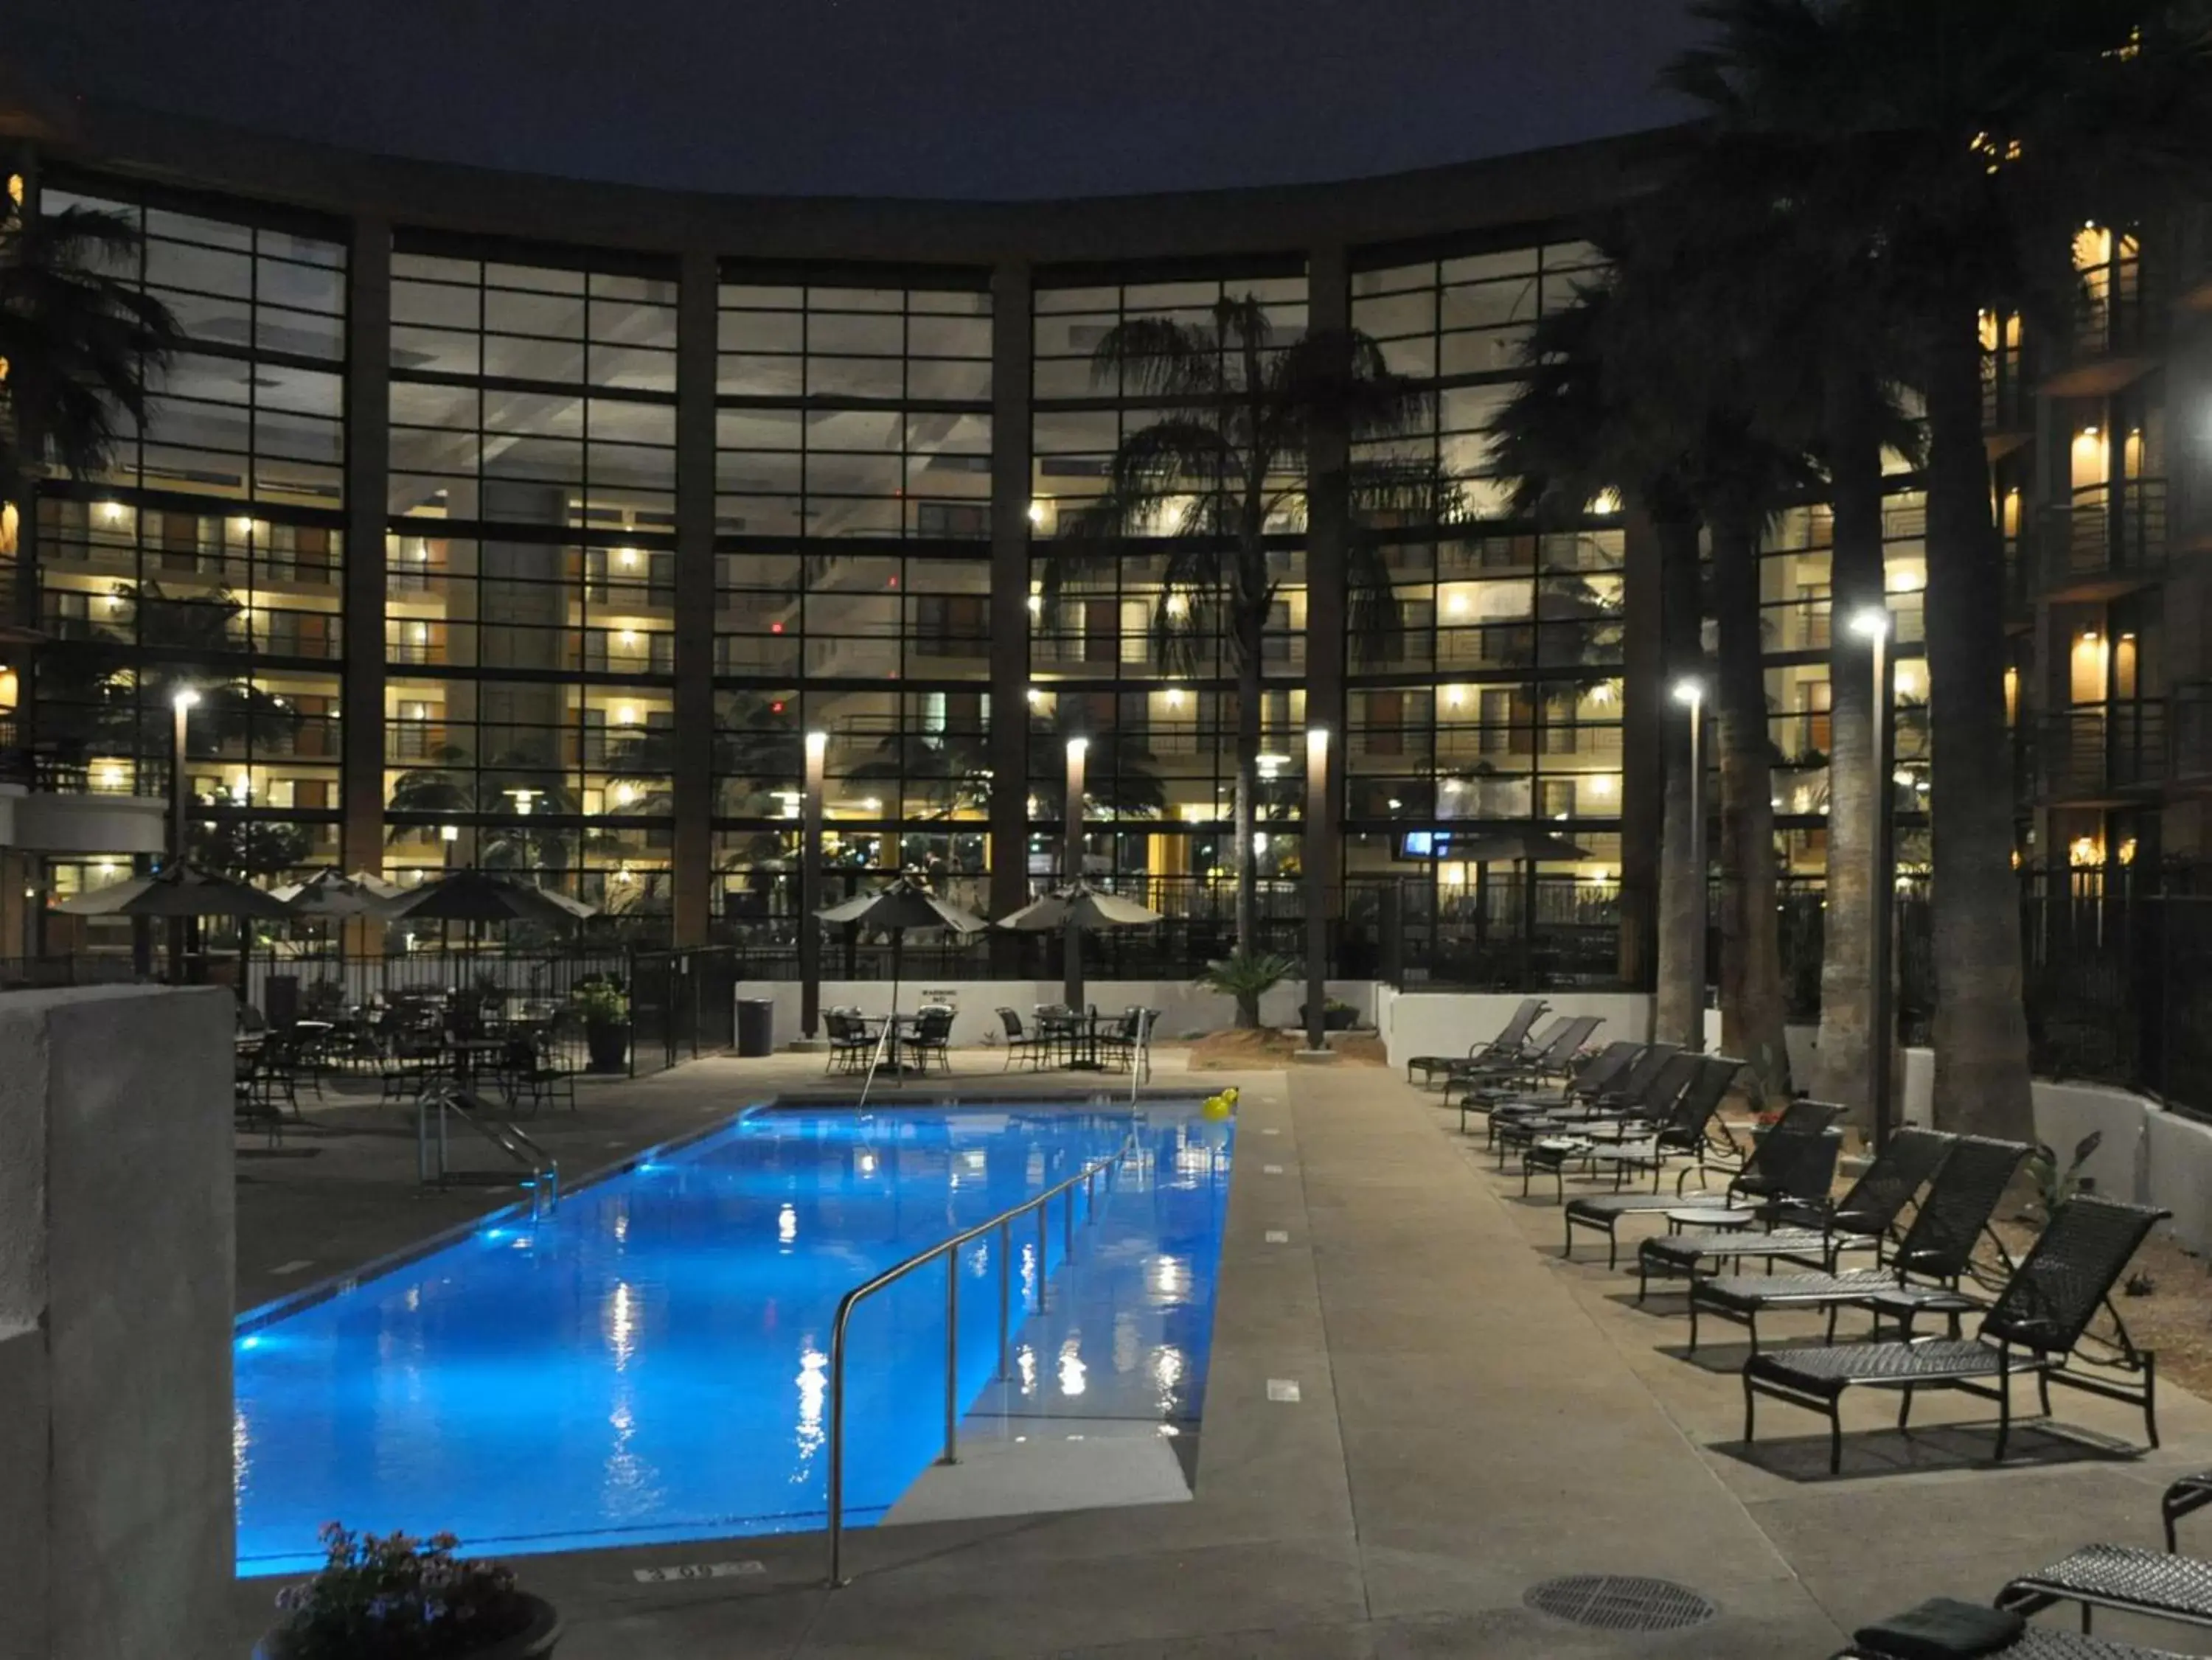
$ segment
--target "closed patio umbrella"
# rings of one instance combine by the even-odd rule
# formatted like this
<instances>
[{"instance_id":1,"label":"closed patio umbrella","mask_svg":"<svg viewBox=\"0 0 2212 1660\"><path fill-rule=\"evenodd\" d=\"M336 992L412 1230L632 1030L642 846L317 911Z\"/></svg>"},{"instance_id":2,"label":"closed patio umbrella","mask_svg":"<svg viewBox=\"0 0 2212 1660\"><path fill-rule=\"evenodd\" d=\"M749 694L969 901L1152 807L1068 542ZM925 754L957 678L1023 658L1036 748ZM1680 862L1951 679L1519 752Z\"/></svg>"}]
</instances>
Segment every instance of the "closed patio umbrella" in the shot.
<instances>
[{"instance_id":1,"label":"closed patio umbrella","mask_svg":"<svg viewBox=\"0 0 2212 1660\"><path fill-rule=\"evenodd\" d=\"M1513 860L1521 891L1522 925L1519 942L1520 991L1530 990L1535 905L1533 863L1540 860L1558 861L1587 858L1587 851L1564 838L1530 824L1476 833L1463 838L1455 834L1452 839L1452 856L1474 863L1485 872L1490 861ZM1486 913L1486 904L1479 898L1477 913L1479 924Z\"/></svg>"},{"instance_id":2,"label":"closed patio umbrella","mask_svg":"<svg viewBox=\"0 0 2212 1660\"><path fill-rule=\"evenodd\" d=\"M1086 932L1114 928L1154 926L1166 920L1162 914L1080 881L1055 888L1027 906L997 920L994 926L1009 930L1045 932L1070 930ZM1083 969L1078 942L1071 938L1065 956L1063 997L1072 1009L1081 1008L1084 998Z\"/></svg>"},{"instance_id":3,"label":"closed patio umbrella","mask_svg":"<svg viewBox=\"0 0 2212 1660\"><path fill-rule=\"evenodd\" d=\"M902 875L881 889L817 912L822 921L841 924L852 924L889 931L891 938L892 981L888 1030L896 1023L904 934L909 930L945 928L960 935L979 932L989 926L983 918L935 896L918 879Z\"/></svg>"}]
</instances>

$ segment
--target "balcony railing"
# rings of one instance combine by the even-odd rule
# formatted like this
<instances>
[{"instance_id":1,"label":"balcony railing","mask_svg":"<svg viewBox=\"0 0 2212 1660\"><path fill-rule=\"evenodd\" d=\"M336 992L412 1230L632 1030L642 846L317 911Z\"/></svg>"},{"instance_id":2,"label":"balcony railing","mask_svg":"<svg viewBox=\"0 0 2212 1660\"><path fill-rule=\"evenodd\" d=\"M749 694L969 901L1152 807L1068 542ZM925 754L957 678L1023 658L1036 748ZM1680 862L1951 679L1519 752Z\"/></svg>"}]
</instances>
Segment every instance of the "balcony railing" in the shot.
<instances>
[{"instance_id":1,"label":"balcony railing","mask_svg":"<svg viewBox=\"0 0 2212 1660\"><path fill-rule=\"evenodd\" d=\"M2053 802L2091 802L2153 789L2165 783L2172 772L2164 700L2117 702L2099 708L2075 710L2043 718L2030 732L2027 746L2028 774L2037 799Z\"/></svg>"},{"instance_id":2,"label":"balcony railing","mask_svg":"<svg viewBox=\"0 0 2212 1660\"><path fill-rule=\"evenodd\" d=\"M2039 547L2041 582L2045 593L2058 594L2073 586L2155 576L2165 566L2167 542L2166 493L2164 479L2136 479L2113 485L2092 487L2075 493L2070 502L2045 511Z\"/></svg>"}]
</instances>

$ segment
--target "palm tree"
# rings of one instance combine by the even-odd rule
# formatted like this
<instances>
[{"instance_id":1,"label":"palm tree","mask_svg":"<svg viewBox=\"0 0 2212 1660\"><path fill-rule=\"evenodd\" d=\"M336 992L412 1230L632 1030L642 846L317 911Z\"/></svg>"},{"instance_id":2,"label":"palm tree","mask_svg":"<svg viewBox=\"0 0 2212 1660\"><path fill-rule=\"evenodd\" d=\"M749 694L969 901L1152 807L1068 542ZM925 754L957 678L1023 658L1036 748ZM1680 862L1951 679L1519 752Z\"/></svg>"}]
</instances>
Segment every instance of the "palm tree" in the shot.
<instances>
[{"instance_id":1,"label":"palm tree","mask_svg":"<svg viewBox=\"0 0 2212 1660\"><path fill-rule=\"evenodd\" d=\"M1606 490L1616 491L1630 512L1645 516L1658 543L1663 662L1668 682L1700 666L1699 517L1680 472L1680 444L1621 399L1623 388L1607 376L1601 362L1611 286L1601 282L1583 285L1573 302L1538 321L1522 350L1527 376L1496 419L1494 459L1503 475L1516 479L1514 512L1541 519L1579 519ZM1657 895L1655 1032L1662 1039L1693 1042L1701 1017L1703 986L1690 966L1705 924L1705 876L1690 860L1692 798L1686 728L1668 721L1664 747L1665 786L1659 892ZM1632 936L1641 930L1642 918L1625 914L1623 930ZM1608 251L1618 259L1623 250L1617 237Z\"/></svg>"},{"instance_id":2,"label":"palm tree","mask_svg":"<svg viewBox=\"0 0 2212 1660\"><path fill-rule=\"evenodd\" d=\"M1218 639L1237 673L1236 936L1248 949L1256 939L1257 875L1255 846L1264 635L1279 585L1268 544L1271 526L1290 527L1306 501L1309 456L1318 443L1387 437L1420 427L1431 403L1427 394L1387 367L1380 347L1361 332L1311 332L1279 342L1264 305L1250 294L1218 300L1203 324L1159 318L1129 318L1109 329L1093 353L1094 379L1131 397L1168 406L1168 412L1123 437L1110 463L1104 494L1073 522L1072 558L1048 567L1047 583L1056 583L1093 548L1152 536L1170 538L1152 631L1163 663L1180 673L1197 672L1207 644ZM1342 478L1351 513L1364 501L1438 508L1449 496L1430 469L1354 463ZM1352 639L1375 644L1392 602L1370 539L1354 536L1348 581ZM1238 1024L1257 1025L1256 998L1239 999Z\"/></svg>"},{"instance_id":3,"label":"palm tree","mask_svg":"<svg viewBox=\"0 0 2212 1660\"><path fill-rule=\"evenodd\" d=\"M0 191L0 500L21 500L47 462L77 477L104 467L118 434L118 414L136 426L144 416L149 379L164 365L183 337L168 308L134 286L143 242L138 228L121 215L79 207L32 216L9 192Z\"/></svg>"},{"instance_id":4,"label":"palm tree","mask_svg":"<svg viewBox=\"0 0 2212 1660\"><path fill-rule=\"evenodd\" d=\"M2170 5L2148 0L1708 0L1698 11L1717 29L1715 41L1678 59L1669 79L1702 103L1723 137L1761 141L1789 171L1802 238L1838 267L1856 267L1906 349L1911 379L1926 401L1929 582L1924 602L1939 785L1933 793L1936 1102L1945 1127L2022 1136L2033 1128L2018 918L2013 788L2003 698L2002 565L1981 425L1979 313L1987 307L2065 318L2076 291L2065 254L2083 218L2135 213L2205 154L2208 52L2201 32L2169 27Z\"/></svg>"}]
</instances>

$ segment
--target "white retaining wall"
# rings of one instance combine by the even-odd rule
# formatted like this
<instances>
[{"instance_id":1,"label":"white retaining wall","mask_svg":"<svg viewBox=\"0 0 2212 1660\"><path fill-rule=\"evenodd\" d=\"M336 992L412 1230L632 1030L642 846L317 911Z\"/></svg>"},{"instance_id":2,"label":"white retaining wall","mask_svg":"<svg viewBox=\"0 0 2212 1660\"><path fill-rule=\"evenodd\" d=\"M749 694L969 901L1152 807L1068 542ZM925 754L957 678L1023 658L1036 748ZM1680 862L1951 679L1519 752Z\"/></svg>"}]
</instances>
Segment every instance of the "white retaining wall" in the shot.
<instances>
[{"instance_id":1,"label":"white retaining wall","mask_svg":"<svg viewBox=\"0 0 2212 1660\"><path fill-rule=\"evenodd\" d=\"M1388 986L1378 986L1375 991L1378 1023L1391 1065L1401 1069L1416 1055L1463 1055L1470 1047L1498 1034L1522 1001L1521 994L1393 992ZM1594 1041L1648 1039L1654 1000L1645 994L1547 992L1547 1017L1596 1015L1603 1018Z\"/></svg>"}]
</instances>

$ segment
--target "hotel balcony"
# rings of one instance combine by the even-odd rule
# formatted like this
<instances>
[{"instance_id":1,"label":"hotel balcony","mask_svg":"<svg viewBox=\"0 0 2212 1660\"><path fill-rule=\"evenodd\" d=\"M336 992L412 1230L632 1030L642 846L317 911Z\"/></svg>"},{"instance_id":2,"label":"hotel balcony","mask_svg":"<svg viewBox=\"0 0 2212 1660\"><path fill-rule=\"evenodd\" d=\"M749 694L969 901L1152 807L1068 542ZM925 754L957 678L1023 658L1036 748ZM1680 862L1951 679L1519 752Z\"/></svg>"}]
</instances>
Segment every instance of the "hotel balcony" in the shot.
<instances>
[{"instance_id":1,"label":"hotel balcony","mask_svg":"<svg viewBox=\"0 0 2212 1660\"><path fill-rule=\"evenodd\" d=\"M2131 804L2159 791L2172 775L2175 765L2168 747L2167 706L2163 700L2122 702L2044 716L2024 736L2025 772L2033 800L2048 805L2114 806Z\"/></svg>"},{"instance_id":2,"label":"hotel balcony","mask_svg":"<svg viewBox=\"0 0 2212 1660\"><path fill-rule=\"evenodd\" d=\"M100 788L84 766L64 764L21 742L14 718L0 715L0 848L51 853L159 853L166 845L166 803L160 798L125 794Z\"/></svg>"},{"instance_id":3,"label":"hotel balcony","mask_svg":"<svg viewBox=\"0 0 2212 1660\"><path fill-rule=\"evenodd\" d=\"M2154 582L2165 569L2167 545L2166 489L2164 479L2135 479L2114 485L2093 487L2075 492L2069 503L2046 508L2041 517L2034 554L2040 596L2053 601L2094 601L2112 598Z\"/></svg>"}]
</instances>

